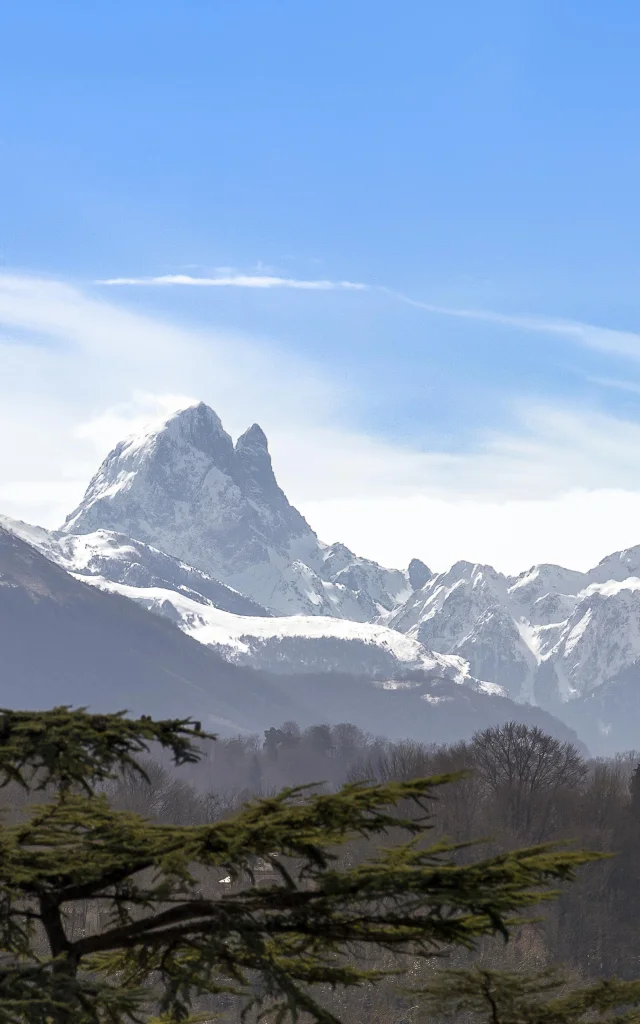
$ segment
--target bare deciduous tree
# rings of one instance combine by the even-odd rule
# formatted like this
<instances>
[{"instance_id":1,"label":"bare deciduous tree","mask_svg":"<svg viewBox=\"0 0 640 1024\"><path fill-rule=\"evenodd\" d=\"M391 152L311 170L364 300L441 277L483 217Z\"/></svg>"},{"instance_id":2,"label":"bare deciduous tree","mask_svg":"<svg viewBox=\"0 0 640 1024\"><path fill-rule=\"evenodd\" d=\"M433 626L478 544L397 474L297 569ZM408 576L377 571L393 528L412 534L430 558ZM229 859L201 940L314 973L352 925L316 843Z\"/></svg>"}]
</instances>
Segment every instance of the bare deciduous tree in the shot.
<instances>
[{"instance_id":1,"label":"bare deciduous tree","mask_svg":"<svg viewBox=\"0 0 640 1024\"><path fill-rule=\"evenodd\" d=\"M588 765L575 746L567 742L562 742L544 733L541 729L513 722L501 726L485 729L474 736L472 747L475 770L487 789L502 806L510 827L516 833L523 833L537 839L548 831L552 817L560 809L563 794L579 789L588 773Z\"/></svg>"}]
</instances>

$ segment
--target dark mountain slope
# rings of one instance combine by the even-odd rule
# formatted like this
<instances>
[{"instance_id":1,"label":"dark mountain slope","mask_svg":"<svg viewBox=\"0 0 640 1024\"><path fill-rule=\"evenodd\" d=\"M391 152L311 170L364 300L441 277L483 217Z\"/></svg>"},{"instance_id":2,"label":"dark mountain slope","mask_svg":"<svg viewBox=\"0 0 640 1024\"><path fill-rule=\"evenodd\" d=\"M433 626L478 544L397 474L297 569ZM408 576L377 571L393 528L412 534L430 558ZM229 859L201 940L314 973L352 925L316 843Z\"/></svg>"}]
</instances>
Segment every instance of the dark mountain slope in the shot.
<instances>
[{"instance_id":1,"label":"dark mountain slope","mask_svg":"<svg viewBox=\"0 0 640 1024\"><path fill-rule=\"evenodd\" d=\"M189 638L169 622L154 616L124 597L106 594L78 581L14 535L0 529L0 702L6 706L44 707L62 703L79 704L102 710L121 708L158 715L200 715L213 726L212 715L238 728L253 727L260 715L292 717L291 697L283 695L266 677L228 664L216 653Z\"/></svg>"}]
</instances>

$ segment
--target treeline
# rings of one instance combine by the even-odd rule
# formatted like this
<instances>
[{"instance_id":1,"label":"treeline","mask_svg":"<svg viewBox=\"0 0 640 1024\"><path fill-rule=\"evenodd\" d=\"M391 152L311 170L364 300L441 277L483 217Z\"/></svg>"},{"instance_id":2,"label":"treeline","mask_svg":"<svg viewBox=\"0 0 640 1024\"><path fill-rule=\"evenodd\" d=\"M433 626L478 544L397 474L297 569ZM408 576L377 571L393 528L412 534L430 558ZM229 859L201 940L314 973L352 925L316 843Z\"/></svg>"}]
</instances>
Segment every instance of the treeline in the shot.
<instances>
[{"instance_id":1,"label":"treeline","mask_svg":"<svg viewBox=\"0 0 640 1024\"><path fill-rule=\"evenodd\" d=\"M482 839L487 855L526 845L569 841L577 848L607 852L613 856L583 872L550 908L544 920L522 928L514 942L500 954L500 966L535 968L558 963L584 977L616 975L625 978L640 977L640 769L640 755L632 752L607 760L589 760L575 747L552 738L538 729L513 723L479 732L469 742L440 746L409 741L396 743L366 734L351 724L302 729L290 721L262 735L220 739L208 746L202 762L183 771L180 777L158 763L149 764L150 786L139 779L123 779L112 788L111 798L116 805L147 814L156 820L177 823L210 821L232 813L254 795L270 795L289 785L315 783L333 789L348 781L388 781L443 774L460 775L456 782L439 790L434 833L460 843ZM460 852L459 857L477 857L477 849Z\"/></svg>"},{"instance_id":2,"label":"treeline","mask_svg":"<svg viewBox=\"0 0 640 1024\"><path fill-rule=\"evenodd\" d=\"M474 964L494 970L533 972L559 966L572 984L604 977L639 978L640 852L640 754L632 752L607 760L592 760L570 743L564 743L535 728L513 723L479 732L467 742L441 746L376 738L349 724L301 729L290 721L259 736L242 736L205 743L202 760L176 769L158 755L144 761L146 778L131 771L100 784L113 808L135 812L157 823L185 825L213 822L232 815L254 796L270 796L289 786L314 784L332 791L349 782L393 782L431 776L452 776L451 784L437 787L430 841L441 839L461 845L453 857L468 863L523 847L568 842L577 850L597 851L612 855L587 867L548 904L544 915L513 930L510 943L483 942L472 955L456 949L446 965L461 968ZM406 984L419 986L429 982L441 962L417 961L413 973L369 988L326 993L327 1007L342 1019L358 1024L419 1024L420 1003L406 994ZM72 938L109 926L101 903L89 900L77 905L67 923ZM13 782L2 790L5 820L22 816L27 801L47 799L47 792L30 795ZM371 856L371 840L357 840L336 852L339 866L351 868ZM214 875L202 890L209 896L227 896L247 882ZM203 1006L235 1020L234 1002L221 996ZM394 970L398 965L391 954L379 953L364 966ZM403 839L390 834L382 844L389 847ZM258 861L253 866L259 876L266 866Z\"/></svg>"},{"instance_id":3,"label":"treeline","mask_svg":"<svg viewBox=\"0 0 640 1024\"><path fill-rule=\"evenodd\" d=\"M375 741L344 728L335 735L358 742L322 744L321 756L336 763L339 751L349 782L328 793L293 787L233 809L241 795L221 797L211 788L211 764L191 780L142 755L163 751L177 767L199 763L206 739L198 723L188 719L160 721L59 708L41 712L2 711L0 725L0 799L3 803L0 1014L3 1024L89 1024L152 1020L313 1021L317 1024L421 1024L583 1024L596 1018L603 1024L638 1020L640 981L586 980L574 954L557 973L545 969L573 921L572 903L542 925L523 919L554 899L553 885L571 886L577 872L603 860L602 854L546 845L504 849L513 838L557 828L566 802L589 793L591 767L576 749L518 724L479 733L467 744L441 748ZM320 732L288 728L267 732L263 740L225 749L244 752L252 771L263 756L270 765L307 747L318 756ZM448 824L464 833L477 815L505 825L504 837L487 839L485 848L443 837ZM625 806L634 811L640 779L634 769L626 788Z\"/></svg>"},{"instance_id":4,"label":"treeline","mask_svg":"<svg viewBox=\"0 0 640 1024\"><path fill-rule=\"evenodd\" d=\"M533 844L570 842L574 848L605 852L613 856L588 867L549 904L543 919L522 926L507 946L488 944L472 960L493 968L530 971L558 965L577 979L600 977L640 978L640 783L639 754L632 752L607 760L590 760L572 745L550 737L538 729L512 723L480 732L467 742L443 746L391 741L371 736L349 724L301 729L291 721L260 736L244 736L207 743L202 761L178 771L154 757L145 763L148 782L135 773L104 784L111 804L166 824L199 824L230 816L254 796L275 794L284 787L314 783L332 790L349 781L384 782L436 775L456 775L457 780L438 789L432 836L460 843L481 840L483 845L460 849L457 857L470 860ZM398 1001L395 985L372 992L342 993L340 1011L352 1020L386 1020L407 1002ZM20 812L25 795L13 785L2 791L6 818ZM463 952L453 955L451 966L465 966L471 961ZM358 858L358 843L350 846L349 856ZM360 853L363 858L371 853L363 846Z\"/></svg>"}]
</instances>

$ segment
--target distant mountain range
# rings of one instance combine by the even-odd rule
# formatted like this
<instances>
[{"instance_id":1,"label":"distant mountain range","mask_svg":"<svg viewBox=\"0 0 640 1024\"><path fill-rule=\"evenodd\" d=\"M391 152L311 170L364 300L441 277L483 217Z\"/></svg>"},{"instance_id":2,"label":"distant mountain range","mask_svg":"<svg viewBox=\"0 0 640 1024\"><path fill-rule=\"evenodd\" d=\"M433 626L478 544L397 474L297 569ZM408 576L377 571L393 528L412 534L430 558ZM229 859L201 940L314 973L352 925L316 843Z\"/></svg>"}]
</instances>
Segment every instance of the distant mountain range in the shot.
<instances>
[{"instance_id":1,"label":"distant mountain range","mask_svg":"<svg viewBox=\"0 0 640 1024\"><path fill-rule=\"evenodd\" d=\"M543 564L512 578L489 567L462 562L437 575L416 558L405 571L384 568L338 544L324 545L277 485L264 432L255 424L233 444L214 411L201 403L179 411L157 427L119 443L94 475L81 502L57 532L3 519L5 528L53 562L70 577L133 601L171 621L228 669L257 670L278 676L277 692L291 694L291 679L314 679L325 695L317 707L329 721L339 704L336 678L367 679L366 689L356 688L363 703L373 694L409 692L433 711L441 700L461 704L463 692L482 704L507 702L518 717L550 712L578 730L595 752L640 746L640 546L609 556L587 574ZM420 689L437 678L452 691L440 695ZM384 704L386 714L400 715L400 700ZM390 733L397 723L381 723L378 731ZM307 698L300 703L301 716L310 711Z\"/></svg>"},{"instance_id":2,"label":"distant mountain range","mask_svg":"<svg viewBox=\"0 0 640 1024\"><path fill-rule=\"evenodd\" d=\"M175 625L120 595L106 593L79 580L11 532L0 528L0 706L36 709L64 703L100 711L122 709L164 717L192 715L201 719L205 727L219 733L257 732L292 719L304 726L320 722L353 721L365 730L395 738L411 737L429 742L459 740L480 727L510 720L521 711L508 698L489 695L468 679L466 684L441 678L439 667L406 685L381 685L369 677L343 673L272 674L230 664L214 650L184 635ZM570 729L542 709L525 708L522 719L564 739L576 740Z\"/></svg>"}]
</instances>

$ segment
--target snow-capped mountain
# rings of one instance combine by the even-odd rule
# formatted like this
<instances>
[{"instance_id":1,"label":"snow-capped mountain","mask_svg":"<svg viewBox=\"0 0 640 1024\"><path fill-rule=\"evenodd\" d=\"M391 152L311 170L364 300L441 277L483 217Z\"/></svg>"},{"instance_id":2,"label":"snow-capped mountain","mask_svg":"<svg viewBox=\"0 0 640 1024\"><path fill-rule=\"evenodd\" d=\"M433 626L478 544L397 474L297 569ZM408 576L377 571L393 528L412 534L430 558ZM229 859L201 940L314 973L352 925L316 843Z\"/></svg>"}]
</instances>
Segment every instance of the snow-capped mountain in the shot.
<instances>
[{"instance_id":1,"label":"snow-capped mountain","mask_svg":"<svg viewBox=\"0 0 640 1024\"><path fill-rule=\"evenodd\" d=\"M387 624L437 651L460 655L469 661L473 675L479 667L482 676L502 686L515 699L531 699L537 662L524 634L526 629L513 615L509 598L509 580L491 567L459 561L449 571L431 577L419 591L414 592L404 605L387 620Z\"/></svg>"},{"instance_id":2,"label":"snow-capped mountain","mask_svg":"<svg viewBox=\"0 0 640 1024\"><path fill-rule=\"evenodd\" d=\"M171 619L189 636L214 649L229 662L277 673L343 673L378 679L404 679L415 673L425 673L475 688L480 692L503 694L503 690L494 683L477 681L471 677L468 664L463 658L453 655L440 655L427 650L421 643L384 626L322 616L254 617L230 613L190 596L158 588L121 585L94 577L91 581L102 589L128 597L155 613Z\"/></svg>"},{"instance_id":3,"label":"snow-capped mountain","mask_svg":"<svg viewBox=\"0 0 640 1024\"><path fill-rule=\"evenodd\" d=\"M587 695L640 659L640 578L633 577L620 582L612 580L602 584L591 584L578 594L575 606L566 621L538 630L540 658L552 668L556 693L564 700ZM547 698L541 683L538 694L542 701ZM549 674L544 676L547 687Z\"/></svg>"},{"instance_id":4,"label":"snow-capped mountain","mask_svg":"<svg viewBox=\"0 0 640 1024\"><path fill-rule=\"evenodd\" d=\"M297 708L293 694L283 692L276 681L228 663L214 651L194 642L161 617L151 615L134 602L83 584L19 537L0 528L0 702L2 706L32 708L69 704L105 711L126 708L135 713L152 713L164 718L192 714L208 722L211 728L237 731L263 719L293 717Z\"/></svg>"},{"instance_id":5,"label":"snow-capped mountain","mask_svg":"<svg viewBox=\"0 0 640 1024\"><path fill-rule=\"evenodd\" d=\"M628 746L640 746L640 730L637 737L616 711L616 681L625 680L627 705L631 699L632 679L636 679L636 720L640 710L640 546L609 556L587 573L541 564L517 577L506 577L488 566L459 562L448 571L432 577L386 620L387 624L437 651L460 655L469 662L471 675L499 683L514 700L533 702L564 716L587 735L594 748L610 743L614 750L625 728Z\"/></svg>"},{"instance_id":6,"label":"snow-capped mountain","mask_svg":"<svg viewBox=\"0 0 640 1024\"><path fill-rule=\"evenodd\" d=\"M91 534L67 535L31 526L23 522L0 516L0 526L16 535L35 547L48 558L85 582L107 583L132 588L150 588L161 589L169 595L174 592L233 614L247 616L271 616L270 612L260 605L201 571L149 545L110 531L99 530Z\"/></svg>"},{"instance_id":7,"label":"snow-capped mountain","mask_svg":"<svg viewBox=\"0 0 640 1024\"><path fill-rule=\"evenodd\" d=\"M407 573L386 569L356 556L342 545L325 546L277 485L264 433L256 423L234 443L215 412L202 403L180 410L158 426L119 443L106 458L89 485L80 505L69 515L60 532L67 535L93 534L99 530L108 530L151 545L231 587L270 610L280 614L331 615L365 622L392 608L411 592Z\"/></svg>"},{"instance_id":8,"label":"snow-capped mountain","mask_svg":"<svg viewBox=\"0 0 640 1024\"><path fill-rule=\"evenodd\" d=\"M487 694L482 687L442 678L438 666L435 679L425 674L406 683L375 681L363 675L259 672L242 665L230 664L214 650L190 638L160 616L150 614L138 603L81 582L16 535L0 528L0 703L8 707L38 708L67 703L104 711L123 708L164 718L193 714L218 733L258 732L292 718L302 725L349 721L374 734L441 742L463 739L476 729L515 719L539 726L563 740L576 740L575 734L558 719L538 708L516 706L504 696ZM258 623L289 621L262 617ZM440 659L443 665L452 665L456 659ZM396 642L407 643L396 634Z\"/></svg>"},{"instance_id":9,"label":"snow-capped mountain","mask_svg":"<svg viewBox=\"0 0 640 1024\"><path fill-rule=\"evenodd\" d=\"M427 650L422 643L383 625L322 616L272 616L267 610L206 574L150 546L104 529L83 536L55 533L1 516L0 525L36 548L78 580L134 600L148 610L172 620L186 634L214 649L230 662L276 672L295 673L339 672L374 678L399 678L418 671L471 686L484 693L503 693L493 682L481 683L471 678L467 661L455 655L440 656ZM347 557L347 548L333 552L335 556Z\"/></svg>"}]
</instances>

